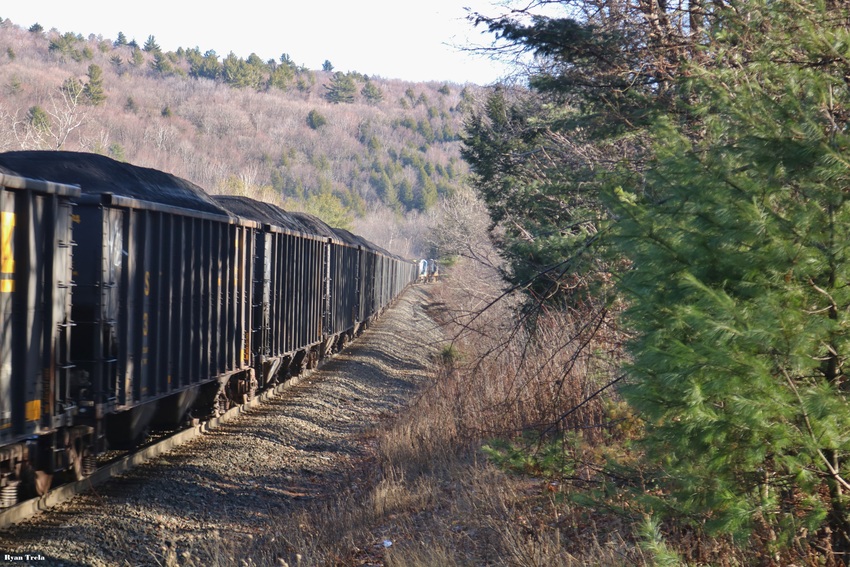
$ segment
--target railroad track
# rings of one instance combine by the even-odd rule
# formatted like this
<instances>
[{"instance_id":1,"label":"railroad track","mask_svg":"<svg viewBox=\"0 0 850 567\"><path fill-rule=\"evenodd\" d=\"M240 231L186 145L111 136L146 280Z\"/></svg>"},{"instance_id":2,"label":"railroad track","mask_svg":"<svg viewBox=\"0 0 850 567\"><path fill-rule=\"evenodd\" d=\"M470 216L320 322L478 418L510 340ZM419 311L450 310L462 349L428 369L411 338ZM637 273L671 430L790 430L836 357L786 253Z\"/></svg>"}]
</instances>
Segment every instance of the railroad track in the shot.
<instances>
[{"instance_id":1,"label":"railroad track","mask_svg":"<svg viewBox=\"0 0 850 567\"><path fill-rule=\"evenodd\" d=\"M155 441L148 443L121 456L109 458L90 475L79 481L67 483L52 489L42 496L18 503L13 506L0 511L0 529L6 528L71 500L76 496L127 472L136 466L147 462L193 440L238 418L248 411L279 395L288 389L298 384L309 376L312 371L308 371L301 375L294 377L263 392L242 404L235 406L220 416L203 421L195 425L170 433Z\"/></svg>"}]
</instances>

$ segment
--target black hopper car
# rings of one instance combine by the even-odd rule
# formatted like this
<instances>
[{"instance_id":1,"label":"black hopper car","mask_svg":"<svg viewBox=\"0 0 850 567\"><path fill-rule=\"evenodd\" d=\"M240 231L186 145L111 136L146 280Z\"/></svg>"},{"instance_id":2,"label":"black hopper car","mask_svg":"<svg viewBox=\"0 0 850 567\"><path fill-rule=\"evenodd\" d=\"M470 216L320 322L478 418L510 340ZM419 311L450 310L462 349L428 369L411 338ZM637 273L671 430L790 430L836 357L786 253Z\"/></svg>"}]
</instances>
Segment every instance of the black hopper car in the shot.
<instances>
[{"instance_id":1,"label":"black hopper car","mask_svg":"<svg viewBox=\"0 0 850 567\"><path fill-rule=\"evenodd\" d=\"M18 498L44 493L57 478L80 479L93 470L96 456L111 447L129 446L140 441L152 427L180 425L198 412L217 414L275 383L315 366L322 357L339 349L385 309L417 277L416 265L348 232L332 228L310 215L292 213L245 197L211 196L194 184L160 171L137 167L94 154L32 151L0 153L0 507L12 506Z\"/></svg>"}]
</instances>

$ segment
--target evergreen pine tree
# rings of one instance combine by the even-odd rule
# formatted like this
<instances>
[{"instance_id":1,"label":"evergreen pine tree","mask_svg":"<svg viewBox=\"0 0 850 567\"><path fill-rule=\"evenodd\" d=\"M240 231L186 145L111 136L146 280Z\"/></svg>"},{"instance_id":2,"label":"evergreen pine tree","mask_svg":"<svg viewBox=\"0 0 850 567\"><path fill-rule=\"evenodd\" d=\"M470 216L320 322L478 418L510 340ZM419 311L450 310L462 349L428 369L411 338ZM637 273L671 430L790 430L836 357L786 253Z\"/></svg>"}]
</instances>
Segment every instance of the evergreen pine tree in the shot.
<instances>
[{"instance_id":1,"label":"evergreen pine tree","mask_svg":"<svg viewBox=\"0 0 850 567\"><path fill-rule=\"evenodd\" d=\"M402 178L397 187L397 197L407 210L411 210L415 208L416 203L415 202L414 190L413 186L407 178Z\"/></svg>"},{"instance_id":2,"label":"evergreen pine tree","mask_svg":"<svg viewBox=\"0 0 850 567\"><path fill-rule=\"evenodd\" d=\"M383 100L383 92L373 81L367 81L361 90L361 94L369 104L377 104Z\"/></svg>"},{"instance_id":3,"label":"evergreen pine tree","mask_svg":"<svg viewBox=\"0 0 850 567\"><path fill-rule=\"evenodd\" d=\"M174 71L174 67L167 57L160 51L155 51L153 60L150 63L150 68L160 74L165 75L171 75Z\"/></svg>"},{"instance_id":4,"label":"evergreen pine tree","mask_svg":"<svg viewBox=\"0 0 850 567\"><path fill-rule=\"evenodd\" d=\"M324 85L326 90L325 97L328 101L336 104L343 103L353 103L357 92L355 80L350 76L341 72L336 72L331 78L329 85Z\"/></svg>"},{"instance_id":5,"label":"evergreen pine tree","mask_svg":"<svg viewBox=\"0 0 850 567\"><path fill-rule=\"evenodd\" d=\"M222 66L215 51L210 50L201 55L199 50L192 50L187 55L187 59L189 63L189 73L191 77L199 78L218 79L222 72Z\"/></svg>"},{"instance_id":6,"label":"evergreen pine tree","mask_svg":"<svg viewBox=\"0 0 850 567\"><path fill-rule=\"evenodd\" d=\"M84 93L89 103L94 106L98 106L106 100L106 96L103 85L103 79L102 70L97 64L91 64L88 69L88 81L84 89Z\"/></svg>"},{"instance_id":7,"label":"evergreen pine tree","mask_svg":"<svg viewBox=\"0 0 850 567\"><path fill-rule=\"evenodd\" d=\"M268 87L282 90L286 90L293 79L295 74L291 66L281 65L274 68L270 73L268 81Z\"/></svg>"},{"instance_id":8,"label":"evergreen pine tree","mask_svg":"<svg viewBox=\"0 0 850 567\"><path fill-rule=\"evenodd\" d=\"M237 57L232 51L222 62L222 70L221 75L225 82L239 88L248 87L258 89L262 86L264 78L263 74L265 65L254 53L248 61Z\"/></svg>"},{"instance_id":9,"label":"evergreen pine tree","mask_svg":"<svg viewBox=\"0 0 850 567\"><path fill-rule=\"evenodd\" d=\"M473 171L476 188L487 205L491 218L501 229L499 243L510 266L508 276L513 284L522 284L534 297L585 305L603 273L607 271L600 253L587 253L597 240L596 235L605 221L607 213L599 197L601 172L617 157L604 155L606 144L601 133L592 145L583 142L581 133L571 136L564 132L564 125L584 121L570 109L560 107L532 94L499 88L490 93L481 107L471 112L465 126L462 153ZM588 156L611 159L599 164ZM423 135L428 135L428 130L417 124Z\"/></svg>"},{"instance_id":10,"label":"evergreen pine tree","mask_svg":"<svg viewBox=\"0 0 850 567\"><path fill-rule=\"evenodd\" d=\"M838 39L848 37L847 9L807 2L758 0L738 5L720 20L714 54L718 60L739 63L691 69L690 95L694 103L687 116L699 118L699 128L662 119L655 129L656 157L645 178L616 187L617 249L633 266L620 283L627 298L632 360L625 395L646 420L647 463L659 470L655 482L665 496L657 508L742 541L753 534L777 548L815 539L841 554L850 551L850 403L844 365L850 352L850 179L850 96L844 80L850 73L850 60L834 55Z\"/></svg>"},{"instance_id":11,"label":"evergreen pine tree","mask_svg":"<svg viewBox=\"0 0 850 567\"><path fill-rule=\"evenodd\" d=\"M35 105L29 109L27 117L30 125L37 131L43 133L48 132L50 128L50 116L41 106Z\"/></svg>"},{"instance_id":12,"label":"evergreen pine tree","mask_svg":"<svg viewBox=\"0 0 850 567\"><path fill-rule=\"evenodd\" d=\"M140 49L134 48L132 52L132 56L129 62L135 67L140 67L144 63L145 59Z\"/></svg>"},{"instance_id":13,"label":"evergreen pine tree","mask_svg":"<svg viewBox=\"0 0 850 567\"><path fill-rule=\"evenodd\" d=\"M314 109L309 112L306 120L309 127L314 130L317 130L323 126L327 123L327 118L316 110Z\"/></svg>"},{"instance_id":14,"label":"evergreen pine tree","mask_svg":"<svg viewBox=\"0 0 850 567\"><path fill-rule=\"evenodd\" d=\"M157 44L153 35L150 35L147 39L142 49L146 52L157 52L161 51L161 47Z\"/></svg>"}]
</instances>

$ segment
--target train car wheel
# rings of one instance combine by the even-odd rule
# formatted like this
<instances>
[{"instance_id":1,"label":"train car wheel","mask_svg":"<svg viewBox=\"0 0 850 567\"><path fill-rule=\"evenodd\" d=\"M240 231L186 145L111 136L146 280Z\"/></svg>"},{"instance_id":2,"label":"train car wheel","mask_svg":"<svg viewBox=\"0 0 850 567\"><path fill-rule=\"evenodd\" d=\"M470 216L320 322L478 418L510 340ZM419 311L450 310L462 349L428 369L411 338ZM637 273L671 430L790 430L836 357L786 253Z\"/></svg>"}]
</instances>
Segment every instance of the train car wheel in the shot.
<instances>
[{"instance_id":1,"label":"train car wheel","mask_svg":"<svg viewBox=\"0 0 850 567\"><path fill-rule=\"evenodd\" d=\"M84 456L83 452L78 450L75 448L71 448L68 452L69 464L70 462L69 477L69 481L79 481L86 477L84 467Z\"/></svg>"},{"instance_id":2,"label":"train car wheel","mask_svg":"<svg viewBox=\"0 0 850 567\"><path fill-rule=\"evenodd\" d=\"M29 462L21 463L19 477L20 481L19 490L19 497L21 501L36 497L42 496L48 492L52 484L52 475L44 472L34 470Z\"/></svg>"},{"instance_id":3,"label":"train car wheel","mask_svg":"<svg viewBox=\"0 0 850 567\"><path fill-rule=\"evenodd\" d=\"M35 471L35 491L38 496L42 496L46 494L50 489L52 485L53 475L42 471Z\"/></svg>"}]
</instances>

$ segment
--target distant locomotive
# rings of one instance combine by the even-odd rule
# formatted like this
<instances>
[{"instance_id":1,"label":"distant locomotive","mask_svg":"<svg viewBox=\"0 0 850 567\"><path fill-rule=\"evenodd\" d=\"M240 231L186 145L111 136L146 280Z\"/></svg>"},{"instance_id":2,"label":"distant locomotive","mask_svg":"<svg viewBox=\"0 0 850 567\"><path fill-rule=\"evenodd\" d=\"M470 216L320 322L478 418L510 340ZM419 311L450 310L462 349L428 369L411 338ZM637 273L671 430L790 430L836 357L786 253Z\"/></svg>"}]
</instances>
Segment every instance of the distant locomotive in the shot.
<instances>
[{"instance_id":1,"label":"distant locomotive","mask_svg":"<svg viewBox=\"0 0 850 567\"><path fill-rule=\"evenodd\" d=\"M200 187L166 173L121 163L99 155L65 152L9 152L0 157L0 507L12 505L18 495L44 494L57 474L80 480L92 470L95 456L110 447L137 443L152 426L178 425L200 407L219 413L270 385L315 366L320 358L342 347L417 278L417 266L343 230L333 229L311 215L290 213L272 205L241 197L209 196Z\"/></svg>"}]
</instances>

